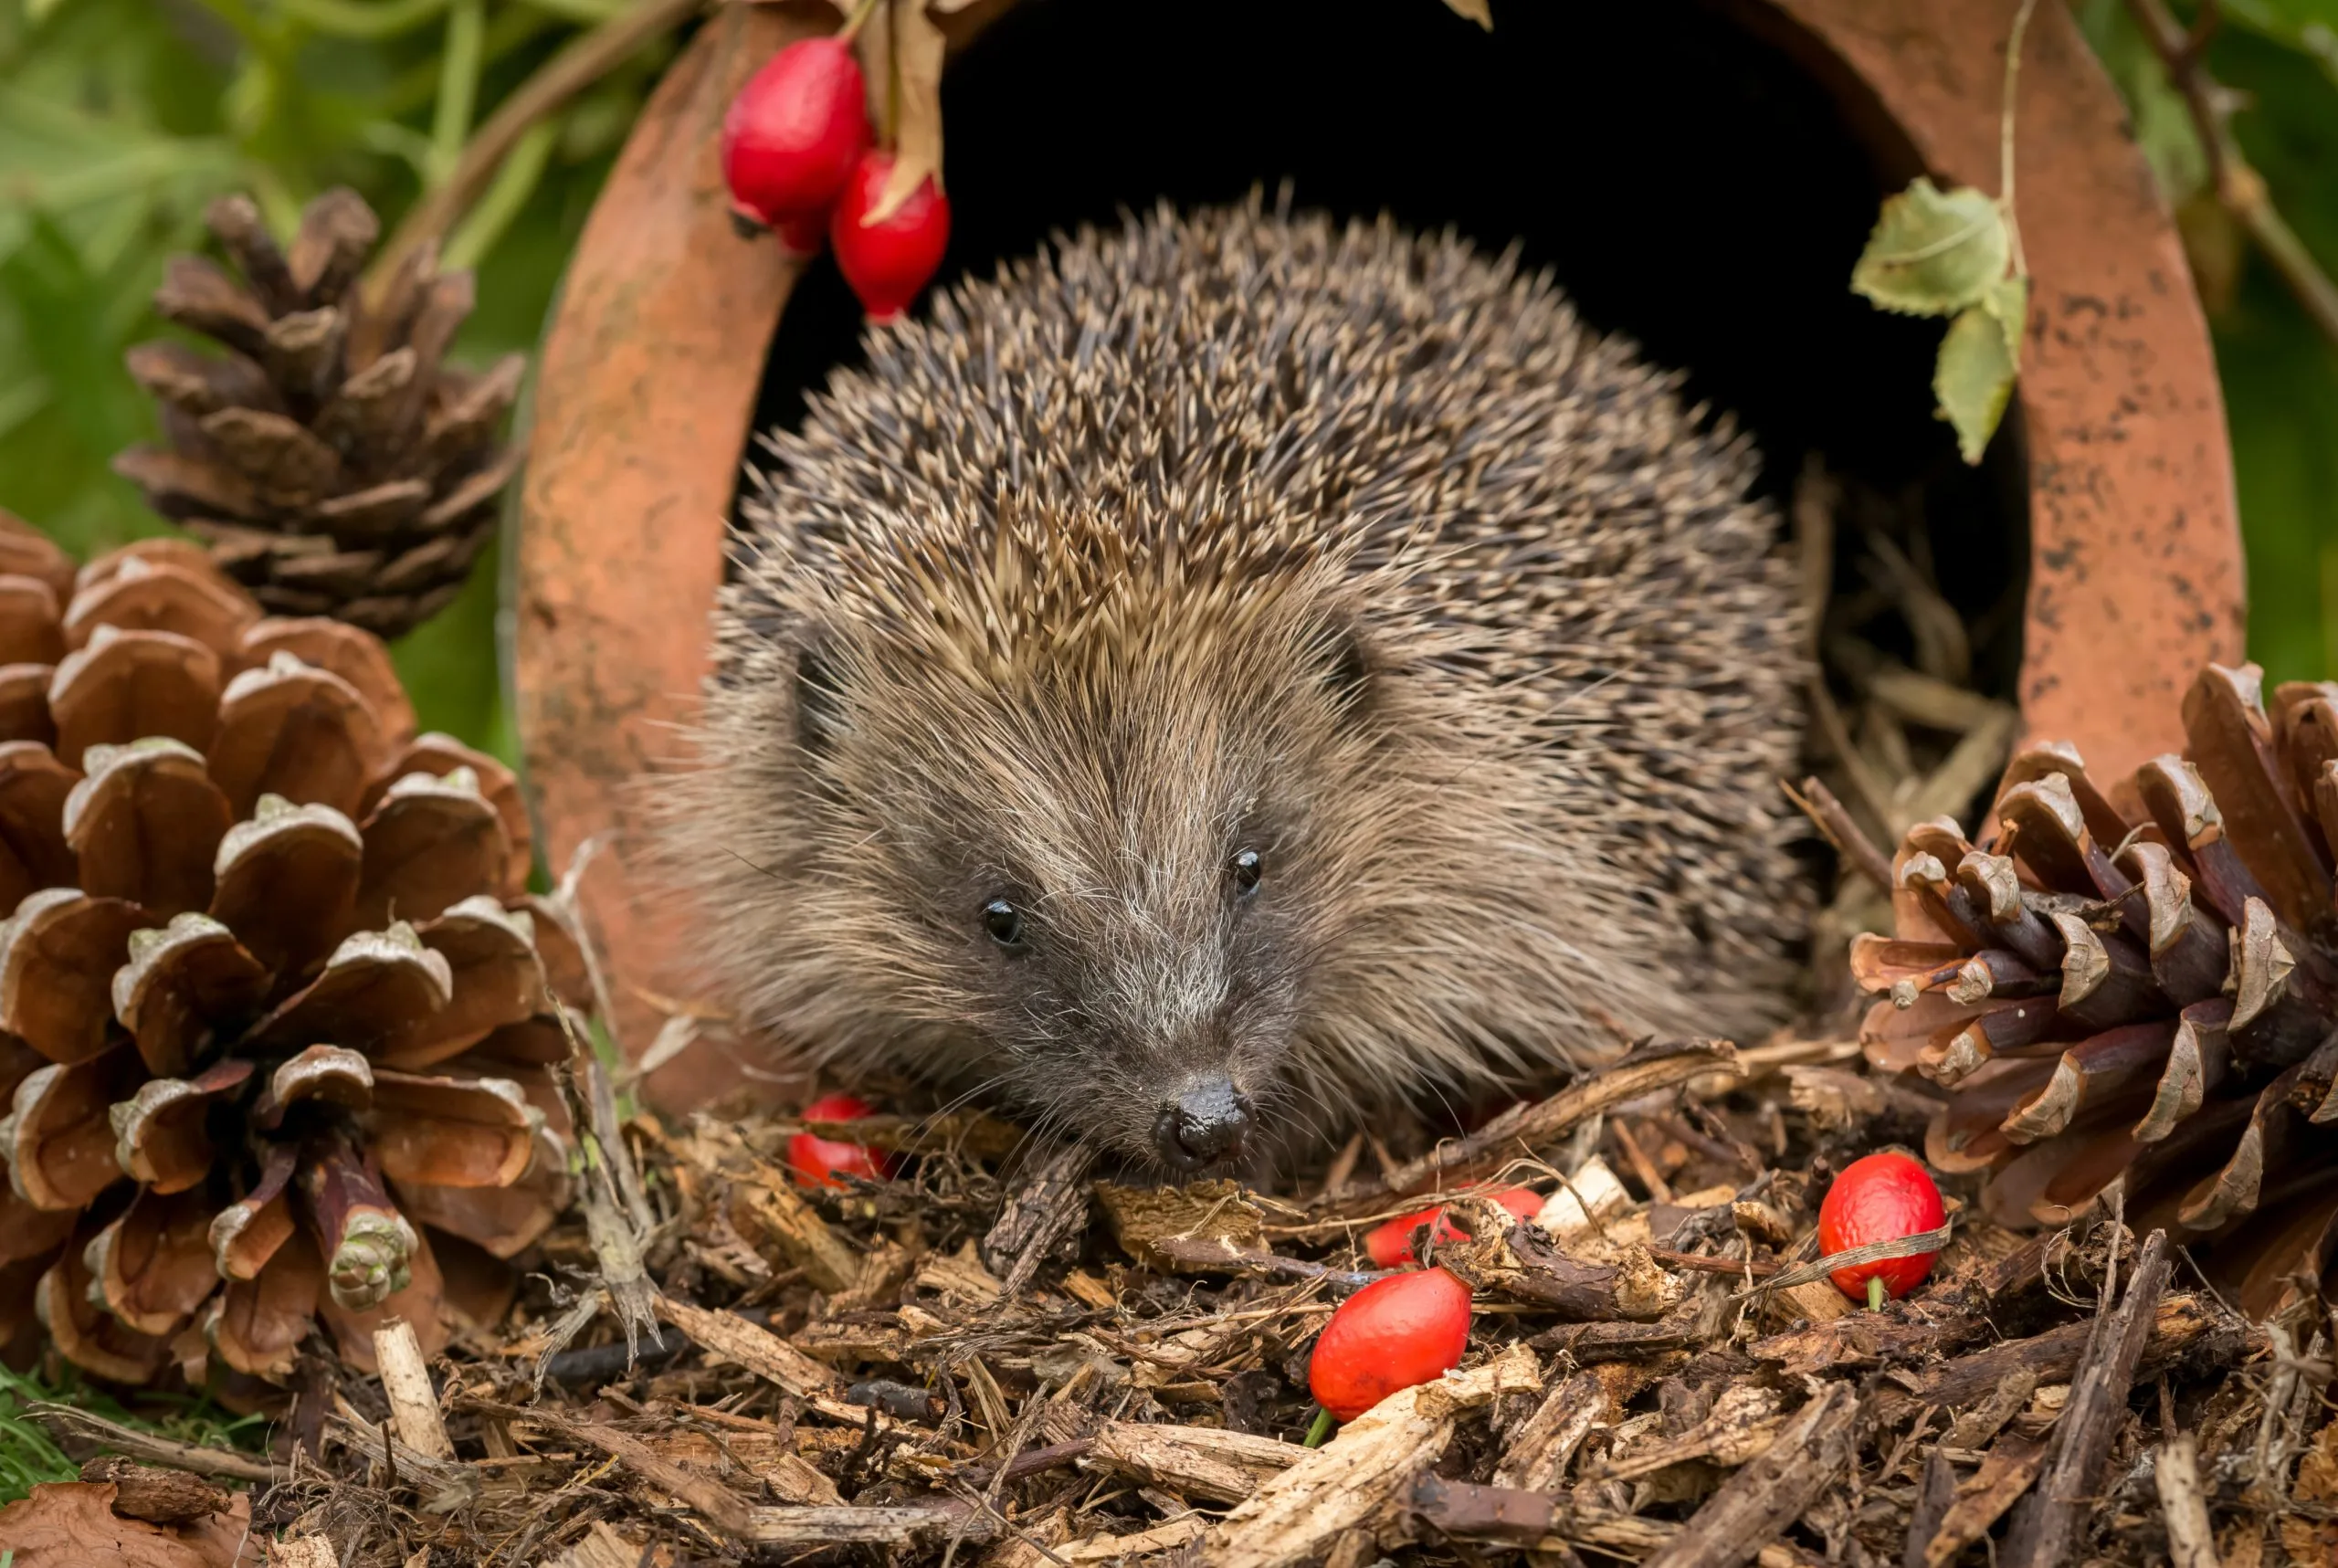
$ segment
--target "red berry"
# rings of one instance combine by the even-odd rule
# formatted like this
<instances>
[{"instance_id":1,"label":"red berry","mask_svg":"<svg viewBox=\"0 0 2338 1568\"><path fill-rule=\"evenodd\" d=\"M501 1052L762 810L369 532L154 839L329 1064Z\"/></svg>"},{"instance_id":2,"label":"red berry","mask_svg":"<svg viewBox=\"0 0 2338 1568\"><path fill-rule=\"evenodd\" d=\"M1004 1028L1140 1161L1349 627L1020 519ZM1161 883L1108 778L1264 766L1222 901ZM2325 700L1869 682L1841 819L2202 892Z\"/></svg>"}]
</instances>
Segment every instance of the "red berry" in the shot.
<instances>
[{"instance_id":1,"label":"red berry","mask_svg":"<svg viewBox=\"0 0 2338 1568\"><path fill-rule=\"evenodd\" d=\"M1841 1171L1827 1192L1820 1207L1818 1235L1822 1257L1860 1246L1935 1231L1945 1222L1945 1210L1937 1186L1922 1164L1902 1153L1885 1152L1863 1157ZM1868 1280L1879 1280L1882 1290L1894 1298L1905 1295L1926 1279L1938 1255L1930 1252L1840 1268L1829 1276L1839 1289L1855 1300L1874 1300Z\"/></svg>"},{"instance_id":2,"label":"red berry","mask_svg":"<svg viewBox=\"0 0 2338 1568\"><path fill-rule=\"evenodd\" d=\"M1470 1290L1448 1271L1439 1268L1393 1276L1372 1283L1339 1306L1317 1340L1310 1362L1309 1383L1316 1400L1338 1420L1352 1420L1394 1393L1434 1380L1459 1364L1466 1350L1470 1323Z\"/></svg>"},{"instance_id":3,"label":"red berry","mask_svg":"<svg viewBox=\"0 0 2338 1568\"><path fill-rule=\"evenodd\" d=\"M1445 1208L1441 1205L1388 1220L1367 1234L1364 1244L1367 1255L1376 1268L1390 1268L1418 1261L1412 1240L1414 1231L1424 1224L1432 1224L1431 1245L1447 1244L1460 1235L1445 1217ZM1529 1188L1513 1187L1484 1193L1520 1219L1528 1219L1539 1213L1544 1199Z\"/></svg>"},{"instance_id":4,"label":"red berry","mask_svg":"<svg viewBox=\"0 0 2338 1568\"><path fill-rule=\"evenodd\" d=\"M829 214L826 208L806 214L782 216L772 226L781 246L791 257L806 258L816 256L827 244Z\"/></svg>"},{"instance_id":5,"label":"red berry","mask_svg":"<svg viewBox=\"0 0 2338 1568\"><path fill-rule=\"evenodd\" d=\"M872 149L862 155L834 209L828 235L841 272L871 317L881 321L896 318L939 269L949 236L949 205L930 174L886 219L869 226L863 221L877 206L895 163L892 153Z\"/></svg>"},{"instance_id":6,"label":"red berry","mask_svg":"<svg viewBox=\"0 0 2338 1568\"><path fill-rule=\"evenodd\" d=\"M801 41L776 52L741 89L725 116L721 149L724 175L736 209L767 226L824 214L838 196L868 142L863 76L848 43L831 37Z\"/></svg>"},{"instance_id":7,"label":"red berry","mask_svg":"<svg viewBox=\"0 0 2338 1568\"><path fill-rule=\"evenodd\" d=\"M878 1179L889 1173L888 1163L863 1145L800 1131L788 1141L788 1163L806 1185L837 1187L848 1185L842 1177L852 1176ZM802 1114L806 1121L835 1121L858 1120L876 1113L869 1104L848 1094L830 1094L806 1107Z\"/></svg>"}]
</instances>

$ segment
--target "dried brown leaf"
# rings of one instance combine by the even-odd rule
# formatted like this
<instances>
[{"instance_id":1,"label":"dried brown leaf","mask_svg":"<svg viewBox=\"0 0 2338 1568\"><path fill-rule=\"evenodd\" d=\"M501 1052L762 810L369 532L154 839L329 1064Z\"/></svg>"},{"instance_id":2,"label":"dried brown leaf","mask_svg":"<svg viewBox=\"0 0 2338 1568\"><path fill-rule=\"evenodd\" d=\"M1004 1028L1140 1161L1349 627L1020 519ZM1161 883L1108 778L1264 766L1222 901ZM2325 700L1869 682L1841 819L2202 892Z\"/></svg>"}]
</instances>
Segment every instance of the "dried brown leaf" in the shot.
<instances>
[{"instance_id":1,"label":"dried brown leaf","mask_svg":"<svg viewBox=\"0 0 2338 1568\"><path fill-rule=\"evenodd\" d=\"M892 0L889 41L869 47L870 91L878 97L879 124L892 126L895 160L884 190L863 221L864 226L881 223L898 210L930 175L939 191L943 182L943 133L941 86L946 44L944 34L929 16L924 0ZM873 40L883 29L872 26L864 30L863 38ZM886 72L898 73L889 81Z\"/></svg>"}]
</instances>

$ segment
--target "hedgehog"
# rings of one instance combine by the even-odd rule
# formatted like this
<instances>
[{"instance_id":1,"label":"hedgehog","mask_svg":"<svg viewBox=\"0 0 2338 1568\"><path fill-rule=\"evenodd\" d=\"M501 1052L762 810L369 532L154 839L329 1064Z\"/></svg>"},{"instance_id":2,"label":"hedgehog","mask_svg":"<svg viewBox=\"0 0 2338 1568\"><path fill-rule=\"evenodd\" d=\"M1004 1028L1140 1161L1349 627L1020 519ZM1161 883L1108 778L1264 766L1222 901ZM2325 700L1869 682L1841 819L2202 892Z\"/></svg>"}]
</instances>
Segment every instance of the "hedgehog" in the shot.
<instances>
[{"instance_id":1,"label":"hedgehog","mask_svg":"<svg viewBox=\"0 0 2338 1568\"><path fill-rule=\"evenodd\" d=\"M702 911L707 982L749 1028L827 1074L903 1073L1155 1171L1226 1169L1405 1106L1476 1103L1596 1059L1641 1032L1749 1033L1780 1019L1811 897L1778 781L1799 755L1807 618L1750 440L1621 339L1588 328L1553 281L1459 239L1290 212L1257 199L1227 208L1131 216L935 295L928 318L868 328L865 368L837 372L797 430L769 433L745 487L692 772L668 788L667 858Z\"/></svg>"}]
</instances>

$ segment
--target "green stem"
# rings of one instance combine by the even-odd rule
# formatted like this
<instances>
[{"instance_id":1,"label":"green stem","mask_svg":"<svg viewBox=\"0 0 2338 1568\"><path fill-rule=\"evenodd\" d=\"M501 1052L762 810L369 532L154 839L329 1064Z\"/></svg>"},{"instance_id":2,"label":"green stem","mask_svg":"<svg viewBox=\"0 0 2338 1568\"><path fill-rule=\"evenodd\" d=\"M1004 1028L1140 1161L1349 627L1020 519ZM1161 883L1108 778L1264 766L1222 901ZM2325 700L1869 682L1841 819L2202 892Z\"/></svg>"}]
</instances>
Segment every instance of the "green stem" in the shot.
<instances>
[{"instance_id":1,"label":"green stem","mask_svg":"<svg viewBox=\"0 0 2338 1568\"><path fill-rule=\"evenodd\" d=\"M558 122L545 121L531 128L517 143L476 205L451 236L443 251L443 266L449 269L476 268L519 215L538 186L558 136Z\"/></svg>"},{"instance_id":2,"label":"green stem","mask_svg":"<svg viewBox=\"0 0 2338 1568\"><path fill-rule=\"evenodd\" d=\"M1869 1275L1866 1281L1867 1295L1869 1309L1873 1311L1881 1312L1886 1300L1886 1289L1882 1279L1877 1275Z\"/></svg>"},{"instance_id":3,"label":"green stem","mask_svg":"<svg viewBox=\"0 0 2338 1568\"><path fill-rule=\"evenodd\" d=\"M559 20L584 26L596 26L621 13L625 9L626 0L526 0L530 6Z\"/></svg>"},{"instance_id":4,"label":"green stem","mask_svg":"<svg viewBox=\"0 0 2338 1568\"><path fill-rule=\"evenodd\" d=\"M362 4L357 0L277 0L281 13L324 35L346 39L373 42L395 37L426 25L448 5L450 0L388 0L382 4Z\"/></svg>"},{"instance_id":5,"label":"green stem","mask_svg":"<svg viewBox=\"0 0 2338 1568\"><path fill-rule=\"evenodd\" d=\"M1319 1406L1305 1438L1302 1446L1310 1449L1320 1447L1329 1437L1335 1425L1335 1420L1329 1410Z\"/></svg>"},{"instance_id":6,"label":"green stem","mask_svg":"<svg viewBox=\"0 0 2338 1568\"><path fill-rule=\"evenodd\" d=\"M848 43L854 39L876 7L879 0L859 0L837 36L839 40Z\"/></svg>"},{"instance_id":7,"label":"green stem","mask_svg":"<svg viewBox=\"0 0 2338 1568\"><path fill-rule=\"evenodd\" d=\"M487 26L480 61L483 74L520 48L561 27L558 19L547 12L530 7L499 7ZM376 111L386 118L403 118L435 101L439 83L439 66L435 59L411 67L394 79L374 105Z\"/></svg>"},{"instance_id":8,"label":"green stem","mask_svg":"<svg viewBox=\"0 0 2338 1568\"><path fill-rule=\"evenodd\" d=\"M482 0L453 0L448 19L445 49L433 119L430 182L435 186L450 176L461 154L472 123L482 61L485 20Z\"/></svg>"},{"instance_id":9,"label":"green stem","mask_svg":"<svg viewBox=\"0 0 2338 1568\"><path fill-rule=\"evenodd\" d=\"M374 258L367 274L367 289L376 288L416 245L444 237L487 185L506 157L532 126L553 113L652 40L671 31L697 9L702 0L637 0L637 4L601 26L573 39L501 100L465 147L446 181L427 193L409 211Z\"/></svg>"}]
</instances>

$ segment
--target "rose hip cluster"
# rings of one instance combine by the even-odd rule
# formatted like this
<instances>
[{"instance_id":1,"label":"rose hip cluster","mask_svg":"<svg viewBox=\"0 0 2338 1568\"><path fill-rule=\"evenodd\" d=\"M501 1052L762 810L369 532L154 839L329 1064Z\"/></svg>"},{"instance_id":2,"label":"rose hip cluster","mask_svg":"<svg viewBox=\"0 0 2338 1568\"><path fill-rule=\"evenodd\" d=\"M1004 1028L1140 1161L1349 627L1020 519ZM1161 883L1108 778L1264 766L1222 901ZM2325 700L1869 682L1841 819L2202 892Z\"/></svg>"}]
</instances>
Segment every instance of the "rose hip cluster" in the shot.
<instances>
[{"instance_id":1,"label":"rose hip cluster","mask_svg":"<svg viewBox=\"0 0 2338 1568\"><path fill-rule=\"evenodd\" d=\"M895 320L939 268L949 235L949 205L932 174L882 221L869 223L894 168L894 153L871 144L863 75L847 37L802 40L777 52L744 86L725 115L721 161L735 217L745 233L770 231L795 255L816 255L825 236L849 286L874 320Z\"/></svg>"}]
</instances>

